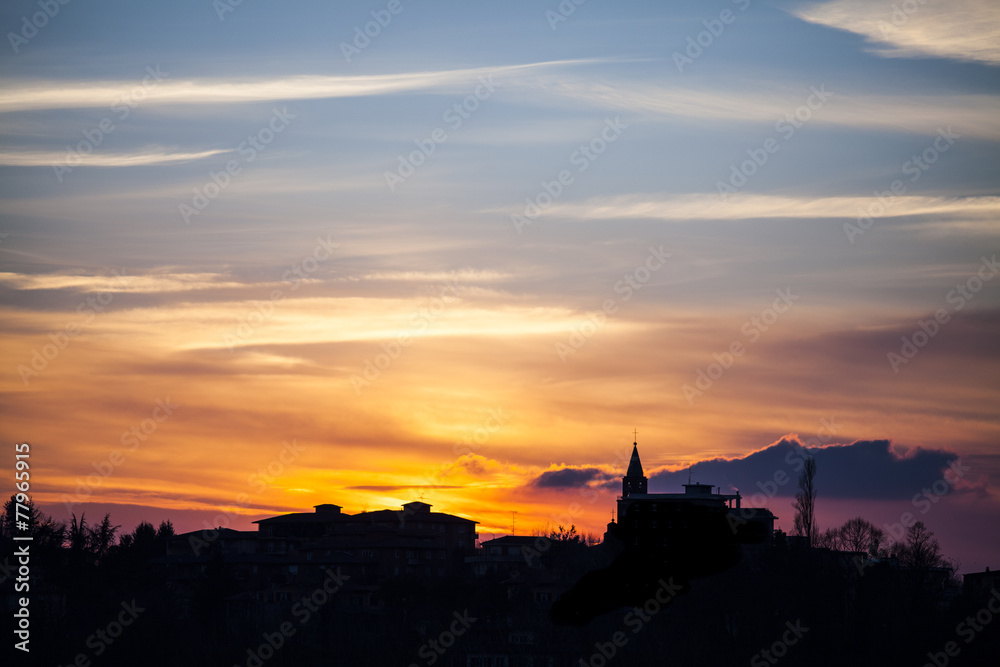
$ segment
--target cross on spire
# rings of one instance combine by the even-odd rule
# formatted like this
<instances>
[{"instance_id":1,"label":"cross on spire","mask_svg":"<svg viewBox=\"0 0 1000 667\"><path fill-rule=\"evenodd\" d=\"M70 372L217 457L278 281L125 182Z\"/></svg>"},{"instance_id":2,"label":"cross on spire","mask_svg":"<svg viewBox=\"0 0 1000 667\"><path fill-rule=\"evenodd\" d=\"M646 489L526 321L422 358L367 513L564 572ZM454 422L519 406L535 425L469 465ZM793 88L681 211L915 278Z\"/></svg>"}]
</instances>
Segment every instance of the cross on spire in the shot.
<instances>
[{"instance_id":1,"label":"cross on spire","mask_svg":"<svg viewBox=\"0 0 1000 667\"><path fill-rule=\"evenodd\" d=\"M634 443L637 443L637 430L638 429L634 430L634 436L635 438Z\"/></svg>"}]
</instances>

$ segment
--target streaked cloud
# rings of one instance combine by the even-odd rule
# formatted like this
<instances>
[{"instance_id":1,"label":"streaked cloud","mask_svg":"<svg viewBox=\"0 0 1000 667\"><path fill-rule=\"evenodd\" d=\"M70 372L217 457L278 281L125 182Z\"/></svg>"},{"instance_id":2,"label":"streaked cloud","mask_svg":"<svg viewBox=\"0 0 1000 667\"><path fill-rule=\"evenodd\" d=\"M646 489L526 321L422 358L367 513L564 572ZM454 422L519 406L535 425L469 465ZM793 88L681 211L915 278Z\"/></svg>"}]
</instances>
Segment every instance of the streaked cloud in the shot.
<instances>
[{"instance_id":1,"label":"streaked cloud","mask_svg":"<svg viewBox=\"0 0 1000 667\"><path fill-rule=\"evenodd\" d=\"M236 349L272 345L301 345L363 341L376 343L398 339L403 334L415 339L430 337L565 336L577 322L580 315L566 308L508 303L479 303L455 296L399 298L329 297L293 298L286 285L284 300L270 301L270 289L257 286L258 297L238 301L180 302L106 312L89 327L94 336L142 335L145 345L171 354L182 350ZM10 285L31 285L30 289L74 288L86 292L115 291L148 292L158 288L173 292L243 285L203 279L192 280L175 277L147 278L118 291L118 282L111 278L53 277L31 280L3 273L0 277ZM34 326L40 332L60 326L67 313L35 316L23 315L22 326ZM232 342L223 337L248 320L257 323L251 335ZM252 362L280 365L294 361L283 357L253 357ZM614 321L606 325L609 330L640 325Z\"/></svg>"},{"instance_id":2,"label":"streaked cloud","mask_svg":"<svg viewBox=\"0 0 1000 667\"><path fill-rule=\"evenodd\" d=\"M404 491L432 489L460 489L465 487L458 485L431 485L427 484L421 485L356 485L346 487L346 490L379 491Z\"/></svg>"},{"instance_id":3,"label":"streaked cloud","mask_svg":"<svg viewBox=\"0 0 1000 667\"><path fill-rule=\"evenodd\" d=\"M792 14L806 21L859 34L875 45L871 51L886 57L938 57L1000 65L1000 6L992 0L951 0L947 2L927 1L904 3L875 3L864 0L834 0L823 4L807 5L791 10Z\"/></svg>"},{"instance_id":4,"label":"streaked cloud","mask_svg":"<svg viewBox=\"0 0 1000 667\"><path fill-rule=\"evenodd\" d=\"M376 281L427 282L442 283L448 281L459 283L497 282L509 279L513 274L503 272L486 270L465 269L452 271L384 271L346 278L351 281L367 280Z\"/></svg>"},{"instance_id":5,"label":"streaked cloud","mask_svg":"<svg viewBox=\"0 0 1000 667\"><path fill-rule=\"evenodd\" d=\"M244 287L243 283L228 280L222 274L202 273L168 273L156 275L127 275L123 273L113 276L91 275L27 274L6 272L0 272L0 284L17 290L70 289L87 293L110 291L125 293L148 293L181 292L195 290Z\"/></svg>"},{"instance_id":6,"label":"streaked cloud","mask_svg":"<svg viewBox=\"0 0 1000 667\"><path fill-rule=\"evenodd\" d=\"M371 341L375 343L396 339L403 333L415 338L434 337L477 337L566 334L579 318L566 309L513 305L488 307L461 302L447 305L440 311L425 299L305 298L291 300L275 305L274 316L241 345L252 346L281 344L288 345L356 341ZM135 331L155 319L161 325L154 335L165 349L229 348L221 334L257 311L256 301L204 304L181 304L176 309L160 308L150 312L129 312L118 318L107 318L109 330ZM624 325L616 322L611 328Z\"/></svg>"},{"instance_id":7,"label":"streaked cloud","mask_svg":"<svg viewBox=\"0 0 1000 667\"><path fill-rule=\"evenodd\" d=\"M501 86L506 78L517 77L528 73L598 61L588 60L563 60L516 65L373 75L347 75L335 76L303 75L263 79L236 81L229 79L199 79L177 80L166 78L149 91L142 105L204 105L371 96L428 91L462 92L470 85L476 85L480 77L494 76ZM119 101L134 86L134 82L122 81L88 82L60 81L6 81L0 96L0 113L5 112L50 109L99 108L109 107Z\"/></svg>"},{"instance_id":8,"label":"streaked cloud","mask_svg":"<svg viewBox=\"0 0 1000 667\"><path fill-rule=\"evenodd\" d=\"M580 103L656 119L688 118L703 121L767 122L774 125L808 103L812 95L812 108L807 107L802 116L809 125L830 125L935 135L941 128L952 126L959 134L1000 140L1000 96L980 94L951 94L938 96L921 93L906 95L883 95L855 90L846 90L818 81L812 86L793 87L768 81L748 81L737 87L723 89L707 87L692 88L669 84L653 84L622 80L611 82L572 76L558 77L541 75L518 83L531 89L535 94L568 98ZM814 91L821 91L830 97L820 106Z\"/></svg>"},{"instance_id":9,"label":"streaked cloud","mask_svg":"<svg viewBox=\"0 0 1000 667\"><path fill-rule=\"evenodd\" d=\"M699 220L739 220L759 218L855 218L868 211L877 200L873 197L796 197L749 194L731 195L723 199L716 193L666 196L648 195L626 195L604 198L595 198L579 203L555 203L545 210L545 215L564 218L610 220L615 219L656 219L672 221ZM925 215L948 216L977 219L991 219L1000 214L1000 197L991 196L973 197L936 197L899 195L891 198L876 217L895 217Z\"/></svg>"},{"instance_id":10,"label":"streaked cloud","mask_svg":"<svg viewBox=\"0 0 1000 667\"><path fill-rule=\"evenodd\" d=\"M154 148L130 153L112 153L92 152L87 155L74 154L74 161L69 161L66 151L10 150L0 152L0 165L27 167L36 166L91 167L132 167L187 162L214 156L228 151L220 149L195 152L168 152L163 149Z\"/></svg>"}]
</instances>

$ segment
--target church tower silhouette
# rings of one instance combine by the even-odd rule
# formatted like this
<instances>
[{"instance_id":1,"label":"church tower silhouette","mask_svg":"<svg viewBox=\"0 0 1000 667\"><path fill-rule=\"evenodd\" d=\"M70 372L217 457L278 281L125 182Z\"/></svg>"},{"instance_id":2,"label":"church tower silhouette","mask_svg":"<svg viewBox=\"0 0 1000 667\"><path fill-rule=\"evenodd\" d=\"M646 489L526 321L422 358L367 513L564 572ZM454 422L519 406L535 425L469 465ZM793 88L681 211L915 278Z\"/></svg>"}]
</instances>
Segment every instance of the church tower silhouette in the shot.
<instances>
[{"instance_id":1,"label":"church tower silhouette","mask_svg":"<svg viewBox=\"0 0 1000 667\"><path fill-rule=\"evenodd\" d=\"M647 493L647 477L643 474L643 470L637 449L637 442L633 442L633 450L626 473L622 480L622 499L627 498L631 495Z\"/></svg>"}]
</instances>

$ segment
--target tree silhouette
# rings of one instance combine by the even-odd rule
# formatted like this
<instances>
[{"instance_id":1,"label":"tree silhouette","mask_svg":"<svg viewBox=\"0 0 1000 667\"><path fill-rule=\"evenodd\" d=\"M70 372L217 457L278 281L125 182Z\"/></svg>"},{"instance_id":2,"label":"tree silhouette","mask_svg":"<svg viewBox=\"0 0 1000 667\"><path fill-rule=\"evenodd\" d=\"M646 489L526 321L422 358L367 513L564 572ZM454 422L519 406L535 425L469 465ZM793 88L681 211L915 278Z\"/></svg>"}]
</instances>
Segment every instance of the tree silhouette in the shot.
<instances>
[{"instance_id":1,"label":"tree silhouette","mask_svg":"<svg viewBox=\"0 0 1000 667\"><path fill-rule=\"evenodd\" d=\"M152 523L142 520L131 533L123 534L119 540L119 546L136 561L144 562L157 553L157 532Z\"/></svg>"},{"instance_id":2,"label":"tree silhouette","mask_svg":"<svg viewBox=\"0 0 1000 667\"><path fill-rule=\"evenodd\" d=\"M862 517L858 516L848 520L842 525L817 534L816 541L816 546L839 550L864 553L871 557L882 557L886 555L887 537L884 531Z\"/></svg>"},{"instance_id":3,"label":"tree silhouette","mask_svg":"<svg viewBox=\"0 0 1000 667\"><path fill-rule=\"evenodd\" d=\"M794 529L798 535L806 537L810 546L815 542L817 530L815 522L815 499L817 494L814 482L816 471L816 463L814 457L805 458L805 464L798 481L799 489L795 496L794 507L796 511L794 519Z\"/></svg>"},{"instance_id":4,"label":"tree silhouette","mask_svg":"<svg viewBox=\"0 0 1000 667\"><path fill-rule=\"evenodd\" d=\"M175 534L174 526L170 520L165 520L160 523L156 533L156 541L165 545Z\"/></svg>"},{"instance_id":5,"label":"tree silhouette","mask_svg":"<svg viewBox=\"0 0 1000 667\"><path fill-rule=\"evenodd\" d=\"M68 540L71 553L79 555L85 552L89 551L90 533L86 524L85 513L82 513L78 522L75 513L71 515L71 522L69 528Z\"/></svg>"},{"instance_id":6,"label":"tree silhouette","mask_svg":"<svg viewBox=\"0 0 1000 667\"><path fill-rule=\"evenodd\" d=\"M570 529L566 529L563 525L559 525L557 530L551 530L548 537L554 541L573 544L578 544L583 543L583 537L577 533L575 525L571 525Z\"/></svg>"},{"instance_id":7,"label":"tree silhouette","mask_svg":"<svg viewBox=\"0 0 1000 667\"><path fill-rule=\"evenodd\" d=\"M919 569L939 567L947 563L941 553L938 541L924 523L919 521L908 528L904 541L894 543L892 548L903 565Z\"/></svg>"},{"instance_id":8,"label":"tree silhouette","mask_svg":"<svg viewBox=\"0 0 1000 667\"><path fill-rule=\"evenodd\" d=\"M846 521L840 529L844 550L864 553L872 557L878 557L885 554L886 533L870 522L859 516Z\"/></svg>"},{"instance_id":9,"label":"tree silhouette","mask_svg":"<svg viewBox=\"0 0 1000 667\"><path fill-rule=\"evenodd\" d=\"M97 560L102 560L106 556L113 545L116 532L120 526L111 524L110 513L106 513L100 524L91 528L89 532L89 548Z\"/></svg>"},{"instance_id":10,"label":"tree silhouette","mask_svg":"<svg viewBox=\"0 0 1000 667\"><path fill-rule=\"evenodd\" d=\"M27 523L35 544L42 548L61 547L65 541L66 527L64 523L58 522L34 506L33 501L29 499L25 504L28 509L28 516ZM17 508L16 493L4 503L3 512L0 516L0 536L9 538L14 536L17 532L24 533L16 530L16 512Z\"/></svg>"},{"instance_id":11,"label":"tree silhouette","mask_svg":"<svg viewBox=\"0 0 1000 667\"><path fill-rule=\"evenodd\" d=\"M873 558L877 558L887 555L888 540L885 531L866 519L857 516L844 522L841 526L834 528L828 528L816 536L816 546L839 551L854 551L867 554Z\"/></svg>"},{"instance_id":12,"label":"tree silhouette","mask_svg":"<svg viewBox=\"0 0 1000 667\"><path fill-rule=\"evenodd\" d=\"M844 542L840 526L827 529L821 533L817 533L816 540L814 546L836 550L844 550Z\"/></svg>"}]
</instances>

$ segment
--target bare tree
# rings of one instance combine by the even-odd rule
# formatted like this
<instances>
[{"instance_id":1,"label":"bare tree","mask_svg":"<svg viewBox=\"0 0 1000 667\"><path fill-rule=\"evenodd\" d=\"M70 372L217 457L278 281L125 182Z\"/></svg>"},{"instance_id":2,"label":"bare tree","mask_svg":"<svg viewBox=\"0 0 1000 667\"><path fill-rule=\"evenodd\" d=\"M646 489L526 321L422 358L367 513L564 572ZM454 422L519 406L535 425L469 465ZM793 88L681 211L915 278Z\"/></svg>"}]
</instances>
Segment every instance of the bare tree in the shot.
<instances>
[{"instance_id":1,"label":"bare tree","mask_svg":"<svg viewBox=\"0 0 1000 667\"><path fill-rule=\"evenodd\" d=\"M909 567L918 568L929 568L942 566L947 563L941 553L938 541L924 523L919 521L908 528L904 542L896 542L892 548L902 564Z\"/></svg>"},{"instance_id":2,"label":"bare tree","mask_svg":"<svg viewBox=\"0 0 1000 667\"><path fill-rule=\"evenodd\" d=\"M888 540L884 531L868 521L859 516L848 520L841 527L831 528L817 535L815 545L835 550L863 553L871 557L884 557L887 552Z\"/></svg>"},{"instance_id":3,"label":"bare tree","mask_svg":"<svg viewBox=\"0 0 1000 667\"><path fill-rule=\"evenodd\" d=\"M844 546L843 536L840 528L829 528L821 533L817 531L816 546L836 550L843 550Z\"/></svg>"},{"instance_id":4,"label":"bare tree","mask_svg":"<svg viewBox=\"0 0 1000 667\"><path fill-rule=\"evenodd\" d=\"M574 524L567 530L563 525L559 525L557 530L552 530L548 536L553 541L577 544L582 544L584 541L584 537L578 534Z\"/></svg>"},{"instance_id":5,"label":"bare tree","mask_svg":"<svg viewBox=\"0 0 1000 667\"><path fill-rule=\"evenodd\" d=\"M872 557L878 557L885 554L886 536L884 531L878 528L873 524L859 516L848 520L839 528L843 549L849 551L864 553Z\"/></svg>"},{"instance_id":6,"label":"bare tree","mask_svg":"<svg viewBox=\"0 0 1000 667\"><path fill-rule=\"evenodd\" d=\"M806 537L810 546L817 540L817 530L815 519L815 499L817 494L814 482L816 471L815 458L811 456L805 459L805 464L798 481L799 489L795 496L794 506L796 513L794 519L794 528L797 535Z\"/></svg>"}]
</instances>

